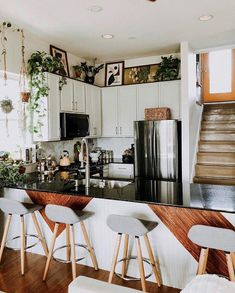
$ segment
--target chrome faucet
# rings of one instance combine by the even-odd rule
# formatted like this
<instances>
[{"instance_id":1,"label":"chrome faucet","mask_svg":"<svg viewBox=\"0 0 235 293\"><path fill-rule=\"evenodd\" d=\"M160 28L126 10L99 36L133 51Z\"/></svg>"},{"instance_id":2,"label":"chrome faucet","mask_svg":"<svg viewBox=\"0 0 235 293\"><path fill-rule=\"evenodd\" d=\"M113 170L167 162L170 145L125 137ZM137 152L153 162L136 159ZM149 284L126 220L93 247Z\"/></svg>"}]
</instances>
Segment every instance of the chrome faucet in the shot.
<instances>
[{"instance_id":1,"label":"chrome faucet","mask_svg":"<svg viewBox=\"0 0 235 293\"><path fill-rule=\"evenodd\" d=\"M84 144L86 147L86 158L85 175L85 187L88 188L90 187L90 172L89 155L88 142L86 138L83 138L81 144L81 167L84 168Z\"/></svg>"}]
</instances>

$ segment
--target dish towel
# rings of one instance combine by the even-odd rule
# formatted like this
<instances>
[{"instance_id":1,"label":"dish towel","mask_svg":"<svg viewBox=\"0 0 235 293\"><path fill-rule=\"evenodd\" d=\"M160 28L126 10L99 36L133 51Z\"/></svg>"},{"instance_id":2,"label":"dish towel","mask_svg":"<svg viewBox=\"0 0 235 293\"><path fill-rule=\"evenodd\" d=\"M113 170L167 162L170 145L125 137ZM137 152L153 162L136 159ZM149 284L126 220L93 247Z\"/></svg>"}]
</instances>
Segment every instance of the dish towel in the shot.
<instances>
[{"instance_id":1,"label":"dish towel","mask_svg":"<svg viewBox=\"0 0 235 293\"><path fill-rule=\"evenodd\" d=\"M235 293L235 283L228 280L222 277L220 277L216 275L210 275L206 274L204 275L200 275L193 279L181 292L182 293Z\"/></svg>"}]
</instances>

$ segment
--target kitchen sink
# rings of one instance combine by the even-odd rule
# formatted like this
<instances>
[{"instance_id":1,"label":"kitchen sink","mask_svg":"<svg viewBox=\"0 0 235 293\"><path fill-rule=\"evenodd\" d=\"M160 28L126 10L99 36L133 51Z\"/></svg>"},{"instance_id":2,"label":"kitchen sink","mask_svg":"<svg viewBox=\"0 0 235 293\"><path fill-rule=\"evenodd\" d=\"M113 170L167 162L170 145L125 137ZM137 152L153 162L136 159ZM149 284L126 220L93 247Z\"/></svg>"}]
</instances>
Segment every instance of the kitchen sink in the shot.
<instances>
[{"instance_id":1,"label":"kitchen sink","mask_svg":"<svg viewBox=\"0 0 235 293\"><path fill-rule=\"evenodd\" d=\"M101 188L115 189L119 189L123 188L128 185L132 183L132 181L123 181L117 180L101 179L97 179L91 178L90 181L90 187ZM85 179L77 181L77 186L81 186L85 185ZM75 179L74 181L76 181Z\"/></svg>"},{"instance_id":2,"label":"kitchen sink","mask_svg":"<svg viewBox=\"0 0 235 293\"><path fill-rule=\"evenodd\" d=\"M91 187L106 188L112 189L119 188L123 188L133 182L129 181L127 181L111 180L93 179L90 179L90 185Z\"/></svg>"}]
</instances>

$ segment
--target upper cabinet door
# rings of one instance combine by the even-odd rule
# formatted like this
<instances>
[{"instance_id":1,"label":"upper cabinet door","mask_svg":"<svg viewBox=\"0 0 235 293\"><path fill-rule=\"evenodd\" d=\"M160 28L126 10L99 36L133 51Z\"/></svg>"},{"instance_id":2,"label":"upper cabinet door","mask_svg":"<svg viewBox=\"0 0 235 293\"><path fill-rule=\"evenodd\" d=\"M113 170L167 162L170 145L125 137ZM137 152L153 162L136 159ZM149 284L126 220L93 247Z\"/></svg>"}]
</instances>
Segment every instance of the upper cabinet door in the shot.
<instances>
[{"instance_id":1,"label":"upper cabinet door","mask_svg":"<svg viewBox=\"0 0 235 293\"><path fill-rule=\"evenodd\" d=\"M64 85L61 91L61 111L64 112L71 112L75 111L74 98L73 99L74 92L73 85L74 81L70 79L67 79L67 84Z\"/></svg>"},{"instance_id":2,"label":"upper cabinet door","mask_svg":"<svg viewBox=\"0 0 235 293\"><path fill-rule=\"evenodd\" d=\"M136 119L137 118L136 111L137 89L138 88L134 85L130 85L132 86L125 86L119 87L118 109L119 132L120 137L121 136L128 137L133 137L134 134L133 123Z\"/></svg>"},{"instance_id":3,"label":"upper cabinet door","mask_svg":"<svg viewBox=\"0 0 235 293\"><path fill-rule=\"evenodd\" d=\"M73 93L74 99L74 111L78 113L85 113L85 84L81 82L77 81L73 81L74 85L74 89Z\"/></svg>"},{"instance_id":4,"label":"upper cabinet door","mask_svg":"<svg viewBox=\"0 0 235 293\"><path fill-rule=\"evenodd\" d=\"M60 140L60 98L59 81L60 77L56 75L52 74L48 74L48 83L50 90L49 89L48 104L48 133L49 135L48 140L53 140L51 141Z\"/></svg>"},{"instance_id":5,"label":"upper cabinet door","mask_svg":"<svg viewBox=\"0 0 235 293\"><path fill-rule=\"evenodd\" d=\"M117 107L118 103L117 104L118 96L118 91L117 87L112 87L108 88L103 88L102 91L102 136L107 137L114 137L119 135L117 111Z\"/></svg>"},{"instance_id":6,"label":"upper cabinet door","mask_svg":"<svg viewBox=\"0 0 235 293\"><path fill-rule=\"evenodd\" d=\"M89 114L90 126L90 136L95 137L100 137L101 135L101 89L97 87L90 85L86 85L86 113Z\"/></svg>"},{"instance_id":7,"label":"upper cabinet door","mask_svg":"<svg viewBox=\"0 0 235 293\"><path fill-rule=\"evenodd\" d=\"M138 85L137 102L137 120L144 120L145 118L145 109L148 108L155 108L159 106L159 87L157 83L153 83L151 84L146 84Z\"/></svg>"},{"instance_id":8,"label":"upper cabinet door","mask_svg":"<svg viewBox=\"0 0 235 293\"><path fill-rule=\"evenodd\" d=\"M171 110L171 118L174 119L181 119L181 110L180 112L181 106L181 82L179 81L166 81L164 82L160 82L159 85L159 90L160 94L159 105L161 107L169 107Z\"/></svg>"}]
</instances>

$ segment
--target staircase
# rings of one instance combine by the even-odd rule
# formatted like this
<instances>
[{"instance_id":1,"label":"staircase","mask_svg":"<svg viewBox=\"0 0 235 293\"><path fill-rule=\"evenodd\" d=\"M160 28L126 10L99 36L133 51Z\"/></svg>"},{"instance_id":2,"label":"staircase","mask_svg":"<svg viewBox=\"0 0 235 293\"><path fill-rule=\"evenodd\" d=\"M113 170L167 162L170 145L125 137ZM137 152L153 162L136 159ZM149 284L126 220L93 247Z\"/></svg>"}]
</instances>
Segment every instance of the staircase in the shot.
<instances>
[{"instance_id":1,"label":"staircase","mask_svg":"<svg viewBox=\"0 0 235 293\"><path fill-rule=\"evenodd\" d=\"M235 103L230 103L226 104L216 104L204 105L199 143L197 157L197 163L195 169L194 183L218 184L223 185L235 185Z\"/></svg>"}]
</instances>

